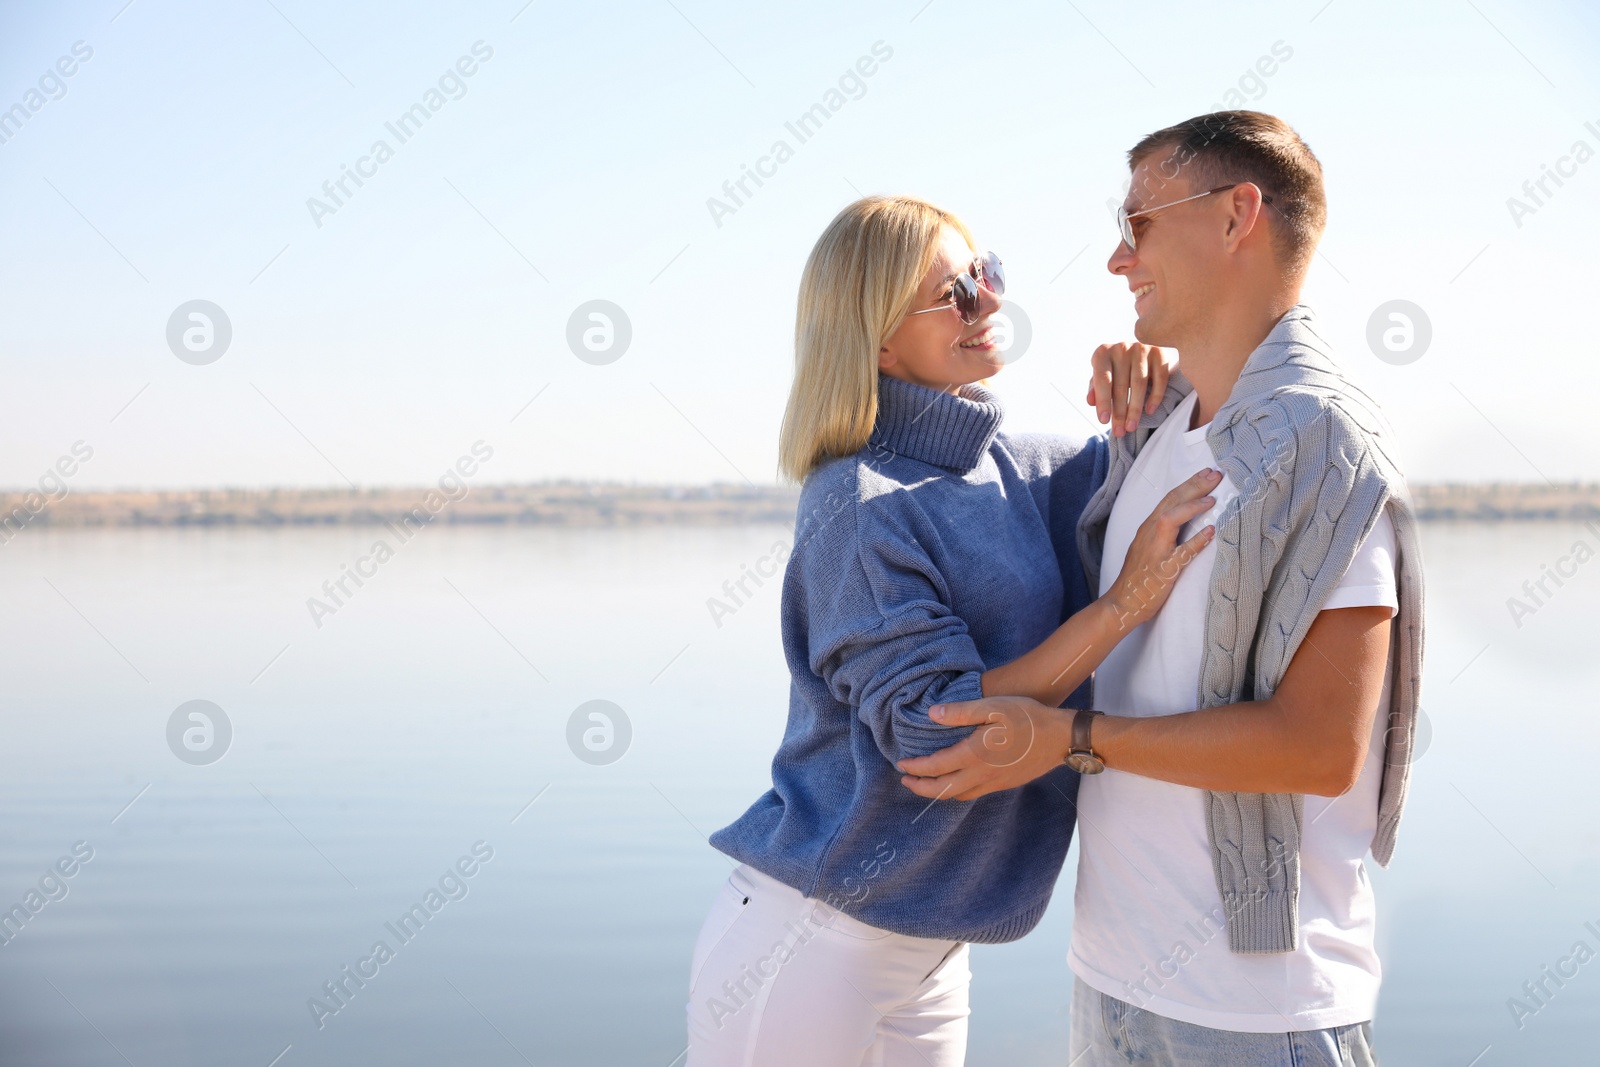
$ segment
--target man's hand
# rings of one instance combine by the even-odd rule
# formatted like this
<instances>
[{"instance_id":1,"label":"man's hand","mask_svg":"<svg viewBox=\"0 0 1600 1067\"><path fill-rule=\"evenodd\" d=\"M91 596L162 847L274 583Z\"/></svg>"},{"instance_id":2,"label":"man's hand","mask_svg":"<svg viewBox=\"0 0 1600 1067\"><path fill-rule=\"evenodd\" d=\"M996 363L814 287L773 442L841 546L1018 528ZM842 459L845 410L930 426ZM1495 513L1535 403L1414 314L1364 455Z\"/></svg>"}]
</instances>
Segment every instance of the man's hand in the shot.
<instances>
[{"instance_id":1,"label":"man's hand","mask_svg":"<svg viewBox=\"0 0 1600 1067\"><path fill-rule=\"evenodd\" d=\"M1095 406L1100 423L1110 422L1113 436L1120 437L1136 429L1142 413L1154 413L1163 397L1171 371L1177 366L1177 355L1170 350L1135 342L1101 345L1092 354L1092 375L1086 402Z\"/></svg>"},{"instance_id":2,"label":"man's hand","mask_svg":"<svg viewBox=\"0 0 1600 1067\"><path fill-rule=\"evenodd\" d=\"M901 782L918 795L931 799L973 800L992 792L1019 787L1060 766L1070 746L1070 711L1051 707L1027 697L996 696L983 699L950 703L930 708L930 718L945 726L975 725L981 727L960 742L930 755L900 760L896 765L905 775Z\"/></svg>"}]
</instances>

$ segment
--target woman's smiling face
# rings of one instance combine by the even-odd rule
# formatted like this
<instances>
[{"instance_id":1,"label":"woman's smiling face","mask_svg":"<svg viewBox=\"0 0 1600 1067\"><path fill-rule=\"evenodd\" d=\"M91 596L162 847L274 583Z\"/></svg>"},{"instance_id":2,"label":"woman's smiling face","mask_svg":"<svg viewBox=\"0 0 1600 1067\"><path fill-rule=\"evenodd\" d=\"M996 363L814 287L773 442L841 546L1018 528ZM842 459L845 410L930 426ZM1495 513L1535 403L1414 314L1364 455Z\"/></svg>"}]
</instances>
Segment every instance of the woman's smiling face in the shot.
<instances>
[{"instance_id":1,"label":"woman's smiling face","mask_svg":"<svg viewBox=\"0 0 1600 1067\"><path fill-rule=\"evenodd\" d=\"M944 226L934 262L921 281L911 311L945 305L941 310L923 315L907 314L879 351L879 369L884 374L940 391L955 392L962 386L994 375L1005 365L989 318L1001 307L1001 301L987 286L979 285L979 318L970 325L963 323L951 297L953 279L970 271L974 252L956 228Z\"/></svg>"}]
</instances>

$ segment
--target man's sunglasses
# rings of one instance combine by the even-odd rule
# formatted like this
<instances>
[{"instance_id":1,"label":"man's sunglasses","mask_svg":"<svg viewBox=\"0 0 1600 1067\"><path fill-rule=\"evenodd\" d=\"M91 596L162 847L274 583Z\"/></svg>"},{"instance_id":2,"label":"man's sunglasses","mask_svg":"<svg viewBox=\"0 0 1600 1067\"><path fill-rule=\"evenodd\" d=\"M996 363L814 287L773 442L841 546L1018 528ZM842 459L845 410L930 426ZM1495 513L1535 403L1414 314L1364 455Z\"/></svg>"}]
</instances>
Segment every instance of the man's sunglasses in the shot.
<instances>
[{"instance_id":1,"label":"man's sunglasses","mask_svg":"<svg viewBox=\"0 0 1600 1067\"><path fill-rule=\"evenodd\" d=\"M978 320L980 302L979 283L999 297L1004 294L1005 288L1004 274L1001 260L993 251L982 253L974 257L966 274L954 277L950 300L933 307L908 313L914 315L944 310L952 306L957 309L963 323L969 325Z\"/></svg>"},{"instance_id":2,"label":"man's sunglasses","mask_svg":"<svg viewBox=\"0 0 1600 1067\"><path fill-rule=\"evenodd\" d=\"M1178 200L1130 213L1122 205L1117 208L1117 220L1121 238L1130 250L1136 250L1136 239L1130 220L1137 217L1146 216L1158 211L1233 188L1244 182L1237 182L1215 188ZM1273 198L1269 195L1263 194L1262 201L1271 206Z\"/></svg>"}]
</instances>

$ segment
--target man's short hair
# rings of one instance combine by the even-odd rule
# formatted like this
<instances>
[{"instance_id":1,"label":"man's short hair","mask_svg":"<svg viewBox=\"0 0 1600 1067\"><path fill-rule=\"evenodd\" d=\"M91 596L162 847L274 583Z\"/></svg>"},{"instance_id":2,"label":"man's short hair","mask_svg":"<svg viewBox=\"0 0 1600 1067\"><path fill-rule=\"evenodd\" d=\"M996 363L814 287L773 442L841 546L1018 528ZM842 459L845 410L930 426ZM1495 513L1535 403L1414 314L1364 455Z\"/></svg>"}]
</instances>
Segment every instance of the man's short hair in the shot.
<instances>
[{"instance_id":1,"label":"man's short hair","mask_svg":"<svg viewBox=\"0 0 1600 1067\"><path fill-rule=\"evenodd\" d=\"M1150 159L1150 169L1164 180L1184 176L1196 193L1232 182L1251 181L1273 200L1265 209L1270 213L1274 247L1283 263L1299 273L1305 271L1326 224L1326 206L1321 165L1304 140L1283 120L1259 111L1233 110L1197 116L1145 136L1128 152L1129 170ZM1162 153L1160 160L1149 158Z\"/></svg>"}]
</instances>

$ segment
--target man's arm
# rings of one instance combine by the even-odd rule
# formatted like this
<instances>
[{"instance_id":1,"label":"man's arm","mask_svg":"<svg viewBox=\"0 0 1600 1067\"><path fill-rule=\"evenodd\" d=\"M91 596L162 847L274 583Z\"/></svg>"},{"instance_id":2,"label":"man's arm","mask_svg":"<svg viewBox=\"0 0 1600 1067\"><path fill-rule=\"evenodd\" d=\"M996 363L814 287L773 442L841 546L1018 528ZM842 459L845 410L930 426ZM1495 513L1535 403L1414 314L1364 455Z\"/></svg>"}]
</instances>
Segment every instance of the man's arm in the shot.
<instances>
[{"instance_id":1,"label":"man's arm","mask_svg":"<svg viewBox=\"0 0 1600 1067\"><path fill-rule=\"evenodd\" d=\"M1332 608L1319 613L1293 657L1279 688L1267 699L1156 717L1097 716L1093 721L1091 746L1108 767L1183 785L1219 791L1340 795L1356 784L1365 756L1387 668L1391 611L1387 606ZM946 725L985 725L962 742L928 756L898 761L905 786L923 797L971 800L994 791L1017 787L1059 766L1069 748L1073 710L1052 708L1027 698L1000 696L930 708L933 719Z\"/></svg>"}]
</instances>

